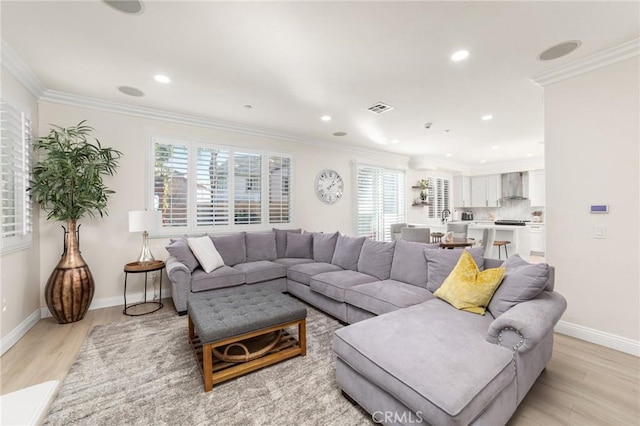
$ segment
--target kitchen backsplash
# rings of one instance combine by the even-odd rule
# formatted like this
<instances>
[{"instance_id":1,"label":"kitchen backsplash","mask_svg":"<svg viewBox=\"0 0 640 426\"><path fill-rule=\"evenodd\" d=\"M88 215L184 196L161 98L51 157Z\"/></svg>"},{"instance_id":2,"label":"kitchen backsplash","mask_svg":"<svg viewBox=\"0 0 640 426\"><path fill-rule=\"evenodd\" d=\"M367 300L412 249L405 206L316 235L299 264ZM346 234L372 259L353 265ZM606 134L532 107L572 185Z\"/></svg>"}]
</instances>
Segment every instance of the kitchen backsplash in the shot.
<instances>
[{"instance_id":1,"label":"kitchen backsplash","mask_svg":"<svg viewBox=\"0 0 640 426\"><path fill-rule=\"evenodd\" d=\"M503 200L501 207L456 208L458 218L461 217L462 212L473 212L474 220L495 220L499 219L522 220L536 221L535 217L531 214L535 211L541 211L542 213L540 222L544 222L545 216L545 211L543 207L531 207L529 200Z\"/></svg>"}]
</instances>

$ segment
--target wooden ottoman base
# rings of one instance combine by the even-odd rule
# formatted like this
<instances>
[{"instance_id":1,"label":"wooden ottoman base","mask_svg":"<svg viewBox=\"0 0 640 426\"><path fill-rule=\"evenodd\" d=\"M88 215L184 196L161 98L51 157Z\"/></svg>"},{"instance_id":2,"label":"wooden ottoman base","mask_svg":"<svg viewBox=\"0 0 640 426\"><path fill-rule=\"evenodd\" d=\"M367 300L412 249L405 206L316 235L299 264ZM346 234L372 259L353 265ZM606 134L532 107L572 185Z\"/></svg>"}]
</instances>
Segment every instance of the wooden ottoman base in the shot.
<instances>
[{"instance_id":1,"label":"wooden ottoman base","mask_svg":"<svg viewBox=\"0 0 640 426\"><path fill-rule=\"evenodd\" d=\"M306 318L265 328L213 342L202 342L196 332L191 316L188 316L189 339L203 376L205 393L213 389L213 385L299 355L306 356ZM216 357L213 350L224 346L278 331L283 330L281 338L275 346L263 355L247 362L227 362ZM283 329L294 326L298 326L298 340Z\"/></svg>"}]
</instances>

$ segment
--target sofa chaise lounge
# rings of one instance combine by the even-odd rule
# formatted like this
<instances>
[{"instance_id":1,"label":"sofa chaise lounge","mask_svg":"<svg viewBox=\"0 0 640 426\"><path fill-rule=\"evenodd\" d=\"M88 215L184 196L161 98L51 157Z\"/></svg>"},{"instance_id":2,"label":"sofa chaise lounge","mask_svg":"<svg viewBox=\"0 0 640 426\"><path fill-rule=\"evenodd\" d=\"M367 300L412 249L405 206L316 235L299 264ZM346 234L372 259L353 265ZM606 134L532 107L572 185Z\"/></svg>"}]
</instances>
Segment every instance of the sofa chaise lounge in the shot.
<instances>
[{"instance_id":1,"label":"sofa chaise lounge","mask_svg":"<svg viewBox=\"0 0 640 426\"><path fill-rule=\"evenodd\" d=\"M491 300L484 316L459 310L434 295L456 264L463 250L442 250L433 245L405 241L383 242L335 234L303 233L298 230L275 230L268 233L244 233L211 237L226 265L207 274L190 258L185 240L173 241L167 248L171 255L166 263L176 310L184 311L189 293L232 287L260 285L288 292L349 325L337 331L334 337L337 382L343 392L369 412L375 421L386 424L506 424L552 356L553 328L566 308L566 300L554 290L554 269L545 265L531 265L516 256L504 261L483 258L482 247L469 250L479 268L506 267L505 278Z\"/></svg>"}]
</instances>

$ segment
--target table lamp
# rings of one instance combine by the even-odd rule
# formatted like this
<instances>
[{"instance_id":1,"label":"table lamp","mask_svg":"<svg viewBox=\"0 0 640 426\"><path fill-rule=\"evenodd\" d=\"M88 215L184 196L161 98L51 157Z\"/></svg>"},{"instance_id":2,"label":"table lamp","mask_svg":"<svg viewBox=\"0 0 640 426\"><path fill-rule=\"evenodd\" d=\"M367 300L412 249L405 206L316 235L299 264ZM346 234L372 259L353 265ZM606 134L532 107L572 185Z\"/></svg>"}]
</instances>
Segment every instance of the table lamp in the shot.
<instances>
[{"instance_id":1,"label":"table lamp","mask_svg":"<svg viewBox=\"0 0 640 426\"><path fill-rule=\"evenodd\" d=\"M160 212L153 210L139 210L135 211L130 211L128 214L129 232L142 232L143 243L140 255L137 261L141 263L149 263L155 260L150 250L148 243L148 239L149 231L153 232L158 229L160 221Z\"/></svg>"}]
</instances>

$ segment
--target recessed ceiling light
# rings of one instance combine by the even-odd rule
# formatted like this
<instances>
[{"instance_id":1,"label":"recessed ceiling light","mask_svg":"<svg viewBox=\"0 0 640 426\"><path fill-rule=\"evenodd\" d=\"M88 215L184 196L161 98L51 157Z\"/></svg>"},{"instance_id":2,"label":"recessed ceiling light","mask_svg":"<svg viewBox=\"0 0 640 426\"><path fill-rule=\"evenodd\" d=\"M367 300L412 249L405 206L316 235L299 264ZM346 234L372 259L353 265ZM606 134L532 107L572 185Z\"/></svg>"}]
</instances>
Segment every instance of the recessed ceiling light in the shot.
<instances>
[{"instance_id":1,"label":"recessed ceiling light","mask_svg":"<svg viewBox=\"0 0 640 426\"><path fill-rule=\"evenodd\" d=\"M155 81L160 82L158 83L166 84L172 81L171 80L168 76L158 74L154 76Z\"/></svg>"},{"instance_id":2,"label":"recessed ceiling light","mask_svg":"<svg viewBox=\"0 0 640 426\"><path fill-rule=\"evenodd\" d=\"M137 0L103 0L106 4L121 12L129 14L137 14L141 12L143 7L141 2Z\"/></svg>"},{"instance_id":3,"label":"recessed ceiling light","mask_svg":"<svg viewBox=\"0 0 640 426\"><path fill-rule=\"evenodd\" d=\"M538 55L538 59L544 61L553 60L567 55L572 52L576 49L581 45L581 41L577 40L573 40L560 43L547 49Z\"/></svg>"},{"instance_id":4,"label":"recessed ceiling light","mask_svg":"<svg viewBox=\"0 0 640 426\"><path fill-rule=\"evenodd\" d=\"M495 150L499 149L499 146L498 145L495 145L491 146L492 151L493 150Z\"/></svg>"},{"instance_id":5,"label":"recessed ceiling light","mask_svg":"<svg viewBox=\"0 0 640 426\"><path fill-rule=\"evenodd\" d=\"M493 115L489 114L482 116L482 120L485 121L492 120L494 118Z\"/></svg>"},{"instance_id":6,"label":"recessed ceiling light","mask_svg":"<svg viewBox=\"0 0 640 426\"><path fill-rule=\"evenodd\" d=\"M461 50L454 52L451 56L451 60L454 61L461 61L465 59L469 56L469 51L467 50Z\"/></svg>"},{"instance_id":7,"label":"recessed ceiling light","mask_svg":"<svg viewBox=\"0 0 640 426\"><path fill-rule=\"evenodd\" d=\"M136 97L140 97L144 96L144 93L140 90L136 88L127 86L119 86L117 89L122 93L131 96Z\"/></svg>"},{"instance_id":8,"label":"recessed ceiling light","mask_svg":"<svg viewBox=\"0 0 640 426\"><path fill-rule=\"evenodd\" d=\"M327 115L325 115L321 117L321 120L326 122L331 120L331 117Z\"/></svg>"},{"instance_id":9,"label":"recessed ceiling light","mask_svg":"<svg viewBox=\"0 0 640 426\"><path fill-rule=\"evenodd\" d=\"M452 153L448 153L444 156L448 157L452 157L454 155Z\"/></svg>"},{"instance_id":10,"label":"recessed ceiling light","mask_svg":"<svg viewBox=\"0 0 640 426\"><path fill-rule=\"evenodd\" d=\"M392 141L391 139L391 144L398 144L399 142L399 140L397 139L393 139Z\"/></svg>"},{"instance_id":11,"label":"recessed ceiling light","mask_svg":"<svg viewBox=\"0 0 640 426\"><path fill-rule=\"evenodd\" d=\"M478 162L482 163L486 163L486 160L481 160Z\"/></svg>"},{"instance_id":12,"label":"recessed ceiling light","mask_svg":"<svg viewBox=\"0 0 640 426\"><path fill-rule=\"evenodd\" d=\"M348 134L345 132L336 132L332 134L334 135L332 136L341 137L345 136Z\"/></svg>"}]
</instances>

